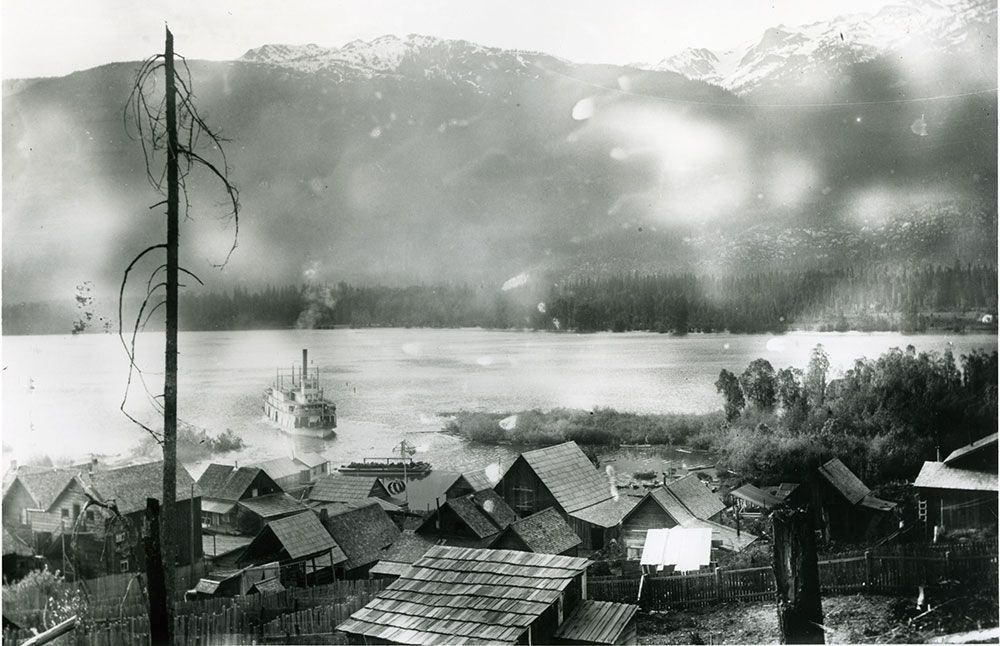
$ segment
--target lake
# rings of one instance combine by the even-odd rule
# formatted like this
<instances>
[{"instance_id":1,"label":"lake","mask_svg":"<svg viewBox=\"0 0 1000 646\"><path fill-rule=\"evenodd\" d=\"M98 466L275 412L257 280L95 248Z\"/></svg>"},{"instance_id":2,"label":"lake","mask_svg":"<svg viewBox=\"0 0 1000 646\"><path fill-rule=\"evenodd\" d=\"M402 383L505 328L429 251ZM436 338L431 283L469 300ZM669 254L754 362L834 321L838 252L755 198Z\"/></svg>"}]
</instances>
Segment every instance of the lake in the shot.
<instances>
[{"instance_id":1,"label":"lake","mask_svg":"<svg viewBox=\"0 0 1000 646\"><path fill-rule=\"evenodd\" d=\"M581 335L472 329L342 329L180 333L179 413L181 420L214 433L230 428L244 438L248 447L220 459L245 463L292 453L294 449L321 451L337 465L370 456L387 456L404 437L419 449L415 458L431 462L437 470L461 471L499 462L505 468L515 456L515 448L471 445L440 432L446 420L442 414L463 409L500 412L527 409L607 407L641 413L677 412L698 413L721 409L722 401L713 384L722 368L738 373L754 358L763 357L777 367L806 367L812 347L822 342L831 360L831 377L843 372L860 356L875 358L891 347L915 346L918 351L942 351L950 346L956 357L975 348L997 349L996 335L904 335L892 333L790 333L778 336L760 335L696 334L681 338L647 333ZM126 384L128 360L118 336L94 334L75 336L3 336L3 464L47 454L56 460L85 459L91 453L115 458L130 457L145 434L119 411ZM338 435L327 441L289 437L274 430L261 413L261 396L278 367L289 369L307 347L311 364L319 369L327 396L338 404ZM150 333L139 336L136 353L149 391L134 377L126 409L140 420L155 426L158 420L148 398L162 391L163 334ZM187 465L196 478L207 463Z\"/></svg>"}]
</instances>

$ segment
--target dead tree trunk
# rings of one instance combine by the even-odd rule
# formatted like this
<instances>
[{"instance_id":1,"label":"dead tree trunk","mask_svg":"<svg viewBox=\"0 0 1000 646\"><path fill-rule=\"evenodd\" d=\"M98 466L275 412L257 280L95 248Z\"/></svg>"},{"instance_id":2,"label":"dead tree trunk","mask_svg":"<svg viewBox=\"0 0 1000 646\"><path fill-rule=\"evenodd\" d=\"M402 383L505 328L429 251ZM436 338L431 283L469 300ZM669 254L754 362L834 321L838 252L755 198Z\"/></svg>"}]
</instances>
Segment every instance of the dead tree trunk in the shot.
<instances>
[{"instance_id":1,"label":"dead tree trunk","mask_svg":"<svg viewBox=\"0 0 1000 646\"><path fill-rule=\"evenodd\" d=\"M791 644L824 644L823 620L815 539L810 516L805 510L776 510L773 515L773 566L777 587L777 610L782 643Z\"/></svg>"},{"instance_id":2,"label":"dead tree trunk","mask_svg":"<svg viewBox=\"0 0 1000 646\"><path fill-rule=\"evenodd\" d=\"M144 538L144 548L148 585L150 631L151 643L155 646L170 644L172 635L170 616L167 611L167 594L164 579L164 570L161 555L160 524L161 520L159 501L154 498L147 498L146 515L146 534Z\"/></svg>"},{"instance_id":3,"label":"dead tree trunk","mask_svg":"<svg viewBox=\"0 0 1000 646\"><path fill-rule=\"evenodd\" d=\"M177 521L176 506L178 330L179 236L179 203L178 148L173 37L170 31L166 29L165 55L166 125L168 139L167 156L167 231L166 266L166 322L163 457L163 491L162 528L167 540L162 541L163 580L168 593L166 598L168 619L173 619L173 592L175 588L175 525Z\"/></svg>"}]
</instances>

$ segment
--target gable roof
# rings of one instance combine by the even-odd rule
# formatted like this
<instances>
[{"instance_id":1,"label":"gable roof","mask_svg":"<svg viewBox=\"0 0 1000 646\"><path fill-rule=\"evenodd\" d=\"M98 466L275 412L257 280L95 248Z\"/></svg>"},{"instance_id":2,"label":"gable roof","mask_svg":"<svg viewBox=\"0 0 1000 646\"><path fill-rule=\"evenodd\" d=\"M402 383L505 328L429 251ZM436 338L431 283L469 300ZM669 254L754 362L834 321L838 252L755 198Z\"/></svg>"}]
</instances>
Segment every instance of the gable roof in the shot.
<instances>
[{"instance_id":1,"label":"gable roof","mask_svg":"<svg viewBox=\"0 0 1000 646\"><path fill-rule=\"evenodd\" d=\"M554 635L555 638L571 643L615 644L621 643L622 634L639 609L637 605L603 601L581 600L574 610L559 627Z\"/></svg>"},{"instance_id":2,"label":"gable roof","mask_svg":"<svg viewBox=\"0 0 1000 646\"><path fill-rule=\"evenodd\" d=\"M340 563L348 559L339 546L314 513L304 512L276 520L269 521L246 548L238 563L250 560L254 554L268 554L270 560L294 560L315 555L324 554L332 550L334 563ZM273 553L276 548L282 553Z\"/></svg>"},{"instance_id":3,"label":"gable roof","mask_svg":"<svg viewBox=\"0 0 1000 646\"><path fill-rule=\"evenodd\" d=\"M966 469L954 468L942 462L927 461L923 465L914 483L914 487L972 491L998 491L998 475Z\"/></svg>"},{"instance_id":4,"label":"gable roof","mask_svg":"<svg viewBox=\"0 0 1000 646\"><path fill-rule=\"evenodd\" d=\"M303 472L303 468L289 457L277 457L254 465L264 470L267 475L274 480L295 476Z\"/></svg>"},{"instance_id":5,"label":"gable roof","mask_svg":"<svg viewBox=\"0 0 1000 646\"><path fill-rule=\"evenodd\" d=\"M516 535L529 551L537 553L558 554L574 548L583 543L580 538L554 508L548 508L523 519L518 520L510 524L498 541L508 533Z\"/></svg>"},{"instance_id":6,"label":"gable roof","mask_svg":"<svg viewBox=\"0 0 1000 646\"><path fill-rule=\"evenodd\" d=\"M310 500L325 502L347 502L371 497L374 492L384 492L384 487L376 476L350 476L335 474L327 474L317 478L316 482L308 496ZM387 490L384 495L388 495Z\"/></svg>"},{"instance_id":7,"label":"gable roof","mask_svg":"<svg viewBox=\"0 0 1000 646\"><path fill-rule=\"evenodd\" d=\"M299 512L305 509L304 505L285 493L281 492L242 500L236 503L264 519L274 518Z\"/></svg>"},{"instance_id":8,"label":"gable roof","mask_svg":"<svg viewBox=\"0 0 1000 646\"><path fill-rule=\"evenodd\" d=\"M961 466L969 457L982 452L988 450L995 454L998 441L998 433L993 433L962 447L954 450L945 458L944 463L950 466Z\"/></svg>"},{"instance_id":9,"label":"gable roof","mask_svg":"<svg viewBox=\"0 0 1000 646\"><path fill-rule=\"evenodd\" d=\"M741 486L730 492L731 495L763 509L768 510L773 509L784 504L784 500L748 483Z\"/></svg>"},{"instance_id":10,"label":"gable roof","mask_svg":"<svg viewBox=\"0 0 1000 646\"><path fill-rule=\"evenodd\" d=\"M509 524L517 519L516 513L492 488L445 501L444 505L452 509L478 538L484 538L495 534L506 528Z\"/></svg>"},{"instance_id":11,"label":"gable roof","mask_svg":"<svg viewBox=\"0 0 1000 646\"><path fill-rule=\"evenodd\" d=\"M449 490L456 487L468 488L475 492L493 488L493 484L486 475L484 470L478 470L468 471L458 475L453 483L449 486Z\"/></svg>"},{"instance_id":12,"label":"gable roof","mask_svg":"<svg viewBox=\"0 0 1000 646\"><path fill-rule=\"evenodd\" d=\"M631 514L648 504L656 504L678 524L684 523L695 518L673 492L661 486L653 489L646 493L640 501L634 506L632 510L625 514L623 521L627 521Z\"/></svg>"},{"instance_id":13,"label":"gable roof","mask_svg":"<svg viewBox=\"0 0 1000 646\"><path fill-rule=\"evenodd\" d=\"M123 515L146 509L146 498L155 498L162 501L162 480L163 460L149 463L96 472L81 476L105 502L114 499L119 510ZM201 496L200 489L183 465L178 464L176 471L176 482L175 495L178 502Z\"/></svg>"},{"instance_id":14,"label":"gable roof","mask_svg":"<svg viewBox=\"0 0 1000 646\"><path fill-rule=\"evenodd\" d=\"M570 514L612 498L609 483L598 471L575 442L571 441L562 444L523 453L519 456L528 464L563 509Z\"/></svg>"},{"instance_id":15,"label":"gable roof","mask_svg":"<svg viewBox=\"0 0 1000 646\"><path fill-rule=\"evenodd\" d=\"M400 531L384 511L376 503L327 517L325 524L326 529L347 556L346 569L351 570L377 561L383 556L385 548L389 547L400 535Z\"/></svg>"},{"instance_id":16,"label":"gable roof","mask_svg":"<svg viewBox=\"0 0 1000 646\"><path fill-rule=\"evenodd\" d=\"M399 643L418 644L458 643L469 644L514 643L541 614L555 603L574 578L584 572L589 563L588 559L503 550L471 549L435 546L365 606L336 628L341 631Z\"/></svg>"},{"instance_id":17,"label":"gable roof","mask_svg":"<svg viewBox=\"0 0 1000 646\"><path fill-rule=\"evenodd\" d=\"M2 528L2 556L15 555L28 557L34 555L34 550L19 537L11 532L6 528Z\"/></svg>"},{"instance_id":18,"label":"gable roof","mask_svg":"<svg viewBox=\"0 0 1000 646\"><path fill-rule=\"evenodd\" d=\"M39 509L48 510L55 501L70 483L76 475L76 471L65 469L51 470L37 471L30 470L16 475L15 482L19 482L36 504Z\"/></svg>"},{"instance_id":19,"label":"gable roof","mask_svg":"<svg viewBox=\"0 0 1000 646\"><path fill-rule=\"evenodd\" d=\"M292 459L297 462L310 469L326 464L329 460L318 453L310 452L303 452L301 453L297 453Z\"/></svg>"},{"instance_id":20,"label":"gable roof","mask_svg":"<svg viewBox=\"0 0 1000 646\"><path fill-rule=\"evenodd\" d=\"M215 534L203 533L202 538L203 554L208 557L214 557L229 553L245 547L251 543L253 539L245 536L237 536L225 534Z\"/></svg>"},{"instance_id":21,"label":"gable roof","mask_svg":"<svg viewBox=\"0 0 1000 646\"><path fill-rule=\"evenodd\" d=\"M198 482L205 497L233 501L238 501L246 492L258 475L263 472L273 483L273 479L259 466L247 466L236 468L231 466L218 464L210 464Z\"/></svg>"},{"instance_id":22,"label":"gable roof","mask_svg":"<svg viewBox=\"0 0 1000 646\"><path fill-rule=\"evenodd\" d=\"M689 474L675 481L668 483L666 487L688 510L695 518L708 519L724 510L725 506L721 499L693 474Z\"/></svg>"},{"instance_id":23,"label":"gable roof","mask_svg":"<svg viewBox=\"0 0 1000 646\"><path fill-rule=\"evenodd\" d=\"M837 458L833 458L817 469L821 476L828 482L852 504L856 504L872 492L867 486Z\"/></svg>"}]
</instances>

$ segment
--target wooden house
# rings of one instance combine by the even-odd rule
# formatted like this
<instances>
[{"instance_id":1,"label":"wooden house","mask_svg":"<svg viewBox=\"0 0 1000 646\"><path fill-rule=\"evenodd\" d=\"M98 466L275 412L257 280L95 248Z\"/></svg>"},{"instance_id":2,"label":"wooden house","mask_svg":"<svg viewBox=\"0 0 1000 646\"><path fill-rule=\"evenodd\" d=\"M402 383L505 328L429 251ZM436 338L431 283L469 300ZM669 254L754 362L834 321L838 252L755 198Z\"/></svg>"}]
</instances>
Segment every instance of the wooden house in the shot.
<instances>
[{"instance_id":1,"label":"wooden house","mask_svg":"<svg viewBox=\"0 0 1000 646\"><path fill-rule=\"evenodd\" d=\"M998 500L998 477L997 456L998 434L994 433L953 451L942 461L925 462L915 482L920 495L921 516L926 522L928 537L934 536L934 527L939 527L938 532L969 531L985 531L995 535L997 530Z\"/></svg>"},{"instance_id":2,"label":"wooden house","mask_svg":"<svg viewBox=\"0 0 1000 646\"><path fill-rule=\"evenodd\" d=\"M713 548L739 552L758 538L746 532L740 532L719 522L724 506L720 499L693 475L688 475L663 487L658 487L648 492L624 517L622 523L622 535L628 559L639 560L648 530L678 527L712 529Z\"/></svg>"},{"instance_id":3,"label":"wooden house","mask_svg":"<svg viewBox=\"0 0 1000 646\"><path fill-rule=\"evenodd\" d=\"M800 487L789 497L789 501L801 504L804 500L808 500L813 511L815 525L822 533L824 540L850 543L868 541L891 532L897 528L896 504L877 498L865 484L838 458L834 458L821 466L813 476L807 488Z\"/></svg>"},{"instance_id":4,"label":"wooden house","mask_svg":"<svg viewBox=\"0 0 1000 646\"><path fill-rule=\"evenodd\" d=\"M312 452L304 452L302 453L296 453L292 458L306 473L305 480L310 483L315 481L319 478L330 473L330 469L329 460L320 454Z\"/></svg>"},{"instance_id":5,"label":"wooden house","mask_svg":"<svg viewBox=\"0 0 1000 646\"><path fill-rule=\"evenodd\" d=\"M246 548L236 562L239 567L277 562L280 567L280 577L283 585L304 587L337 579L335 569L347 561L347 556L313 512L306 511L295 515L268 522Z\"/></svg>"},{"instance_id":6,"label":"wooden house","mask_svg":"<svg viewBox=\"0 0 1000 646\"><path fill-rule=\"evenodd\" d=\"M555 640L557 632L586 600L586 569L590 562L582 558L511 551L434 546L371 601L337 627L354 643L438 644L442 643L483 644L549 644ZM572 634L599 635L626 632L633 613L589 613L569 626Z\"/></svg>"},{"instance_id":7,"label":"wooden house","mask_svg":"<svg viewBox=\"0 0 1000 646\"><path fill-rule=\"evenodd\" d=\"M416 530L418 534L465 541L456 543L465 546L485 546L512 522L516 520L517 516L507 503L492 489L485 490L446 500L438 509L432 512Z\"/></svg>"},{"instance_id":8,"label":"wooden house","mask_svg":"<svg viewBox=\"0 0 1000 646\"><path fill-rule=\"evenodd\" d=\"M288 492L304 488L308 483L308 470L298 463L291 457L277 457L252 465L261 468L266 473L282 491Z\"/></svg>"},{"instance_id":9,"label":"wooden house","mask_svg":"<svg viewBox=\"0 0 1000 646\"><path fill-rule=\"evenodd\" d=\"M453 483L445 490L445 497L448 499L456 498L488 489L492 489L493 485L483 470L473 470L458 475Z\"/></svg>"},{"instance_id":10,"label":"wooden house","mask_svg":"<svg viewBox=\"0 0 1000 646\"><path fill-rule=\"evenodd\" d=\"M214 531L255 534L257 529L257 520L240 512L237 502L283 492L280 488L261 467L239 467L213 463L208 466L197 482L203 494L201 525ZM239 521L241 517L248 518L246 532L241 532Z\"/></svg>"},{"instance_id":11,"label":"wooden house","mask_svg":"<svg viewBox=\"0 0 1000 646\"><path fill-rule=\"evenodd\" d=\"M494 549L502 549L569 556L575 555L581 540L555 509L549 508L511 523L489 545Z\"/></svg>"},{"instance_id":12,"label":"wooden house","mask_svg":"<svg viewBox=\"0 0 1000 646\"><path fill-rule=\"evenodd\" d=\"M3 527L12 528L19 526L31 527L30 511L46 513L55 510L56 517L71 522L75 519L71 516L72 506L66 507L63 513L63 508L55 505L56 500L70 484L77 474L73 471L65 469L27 470L21 469L16 473L4 492L2 504ZM86 504L84 500L66 501L70 504Z\"/></svg>"},{"instance_id":13,"label":"wooden house","mask_svg":"<svg viewBox=\"0 0 1000 646\"><path fill-rule=\"evenodd\" d=\"M308 495L308 500L316 502L326 502L345 503L373 498L391 501L392 497L380 478L373 476L348 476L337 474L328 474L318 478Z\"/></svg>"},{"instance_id":14,"label":"wooden house","mask_svg":"<svg viewBox=\"0 0 1000 646\"><path fill-rule=\"evenodd\" d=\"M23 540L4 527L2 531L2 571L5 582L16 582L33 569L41 569L41 565L36 557L35 550Z\"/></svg>"},{"instance_id":15,"label":"wooden house","mask_svg":"<svg viewBox=\"0 0 1000 646\"><path fill-rule=\"evenodd\" d=\"M595 645L599 644L632 645L638 644L636 613L638 609L637 605L603 601L583 600L558 629L554 635L553 644L562 644Z\"/></svg>"},{"instance_id":16,"label":"wooden house","mask_svg":"<svg viewBox=\"0 0 1000 646\"><path fill-rule=\"evenodd\" d=\"M581 539L582 550L599 550L618 535L623 509L607 477L598 471L574 441L522 453L506 471L494 489L522 518L551 507L555 508Z\"/></svg>"},{"instance_id":17,"label":"wooden house","mask_svg":"<svg viewBox=\"0 0 1000 646\"><path fill-rule=\"evenodd\" d=\"M383 556L386 549L394 543L400 535L400 530L378 504L370 504L363 507L352 509L333 515L321 515L321 522L346 556L346 561L341 565L346 579L359 579L368 578L368 572Z\"/></svg>"}]
</instances>

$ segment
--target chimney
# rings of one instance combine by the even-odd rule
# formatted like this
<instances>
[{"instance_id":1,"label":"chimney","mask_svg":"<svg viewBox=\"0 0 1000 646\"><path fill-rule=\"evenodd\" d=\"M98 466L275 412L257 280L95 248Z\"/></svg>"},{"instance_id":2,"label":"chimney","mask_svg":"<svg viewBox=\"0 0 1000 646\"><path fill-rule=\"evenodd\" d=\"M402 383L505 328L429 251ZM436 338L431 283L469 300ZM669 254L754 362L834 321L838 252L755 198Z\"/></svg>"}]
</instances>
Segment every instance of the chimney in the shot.
<instances>
[{"instance_id":1,"label":"chimney","mask_svg":"<svg viewBox=\"0 0 1000 646\"><path fill-rule=\"evenodd\" d=\"M321 508L319 518L322 524L326 526L329 516L328 510L325 508Z\"/></svg>"},{"instance_id":2,"label":"chimney","mask_svg":"<svg viewBox=\"0 0 1000 646\"><path fill-rule=\"evenodd\" d=\"M89 467L89 475L93 476L98 464L98 460L96 456L91 456Z\"/></svg>"},{"instance_id":3,"label":"chimney","mask_svg":"<svg viewBox=\"0 0 1000 646\"><path fill-rule=\"evenodd\" d=\"M302 385L304 389L306 384L306 379L308 372L308 350L303 348L302 353Z\"/></svg>"}]
</instances>

